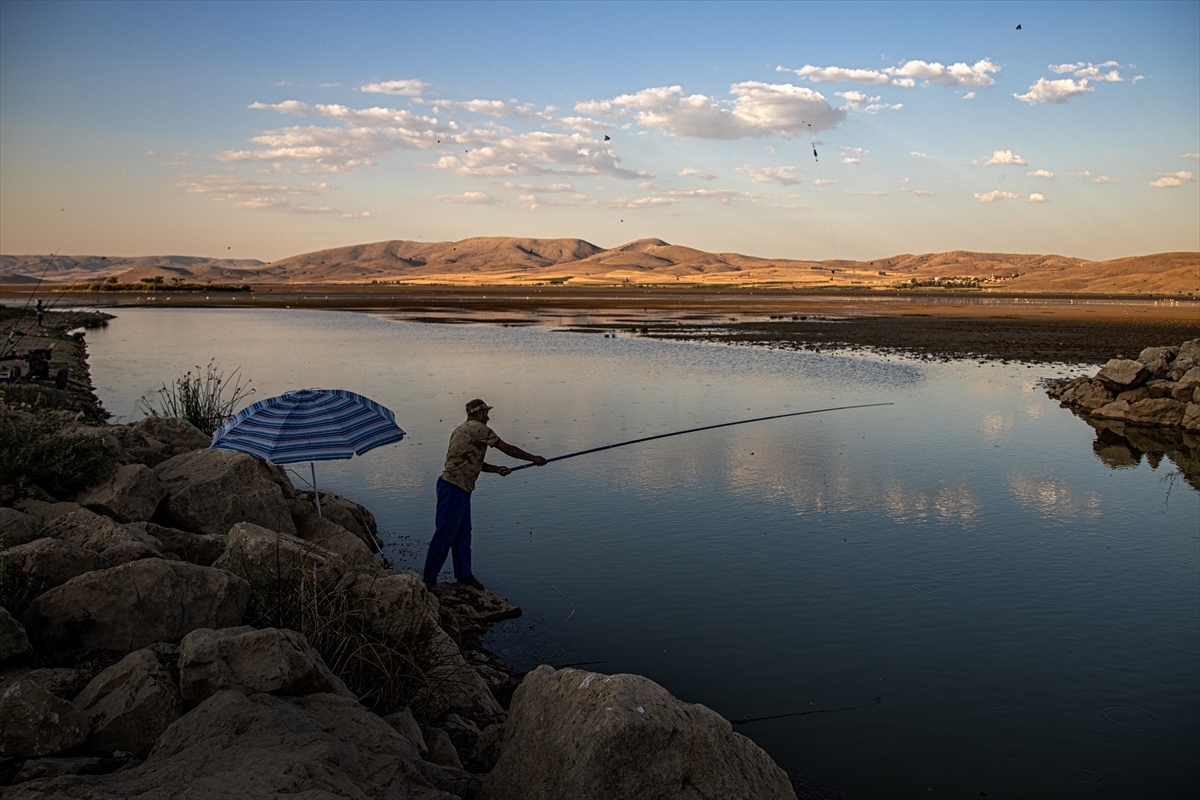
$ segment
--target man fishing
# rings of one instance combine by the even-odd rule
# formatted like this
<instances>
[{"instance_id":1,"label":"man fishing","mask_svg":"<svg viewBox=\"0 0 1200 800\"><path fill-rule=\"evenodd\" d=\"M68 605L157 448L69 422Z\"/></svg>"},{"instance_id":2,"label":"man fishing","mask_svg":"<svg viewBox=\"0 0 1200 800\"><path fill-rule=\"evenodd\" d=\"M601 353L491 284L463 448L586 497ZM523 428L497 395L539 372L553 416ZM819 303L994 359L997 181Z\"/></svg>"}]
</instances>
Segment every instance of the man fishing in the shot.
<instances>
[{"instance_id":1,"label":"man fishing","mask_svg":"<svg viewBox=\"0 0 1200 800\"><path fill-rule=\"evenodd\" d=\"M466 403L467 420L457 427L451 435L444 471L437 481L437 505L434 534L429 546L424 572L424 580L428 589L437 596L442 593L436 579L449 553L452 557L453 572L458 583L482 591L485 587L473 574L471 563L471 494L481 471L507 476L511 471L509 467L487 464L484 460L486 449L490 446L511 457L531 462L537 467L548 463L544 457L531 454L500 439L488 426L490 406L479 398Z\"/></svg>"}]
</instances>

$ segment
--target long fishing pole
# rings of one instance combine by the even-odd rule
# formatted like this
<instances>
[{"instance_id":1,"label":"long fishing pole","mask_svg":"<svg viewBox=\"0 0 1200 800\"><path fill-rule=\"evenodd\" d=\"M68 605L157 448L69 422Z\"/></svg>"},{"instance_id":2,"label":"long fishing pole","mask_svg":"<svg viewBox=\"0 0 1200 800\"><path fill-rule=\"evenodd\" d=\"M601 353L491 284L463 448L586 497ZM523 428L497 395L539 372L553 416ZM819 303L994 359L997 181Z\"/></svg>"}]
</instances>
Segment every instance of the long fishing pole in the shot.
<instances>
[{"instance_id":1,"label":"long fishing pole","mask_svg":"<svg viewBox=\"0 0 1200 800\"><path fill-rule=\"evenodd\" d=\"M547 463L639 443L697 432L756 422L832 411L893 405L893 403L883 403L865 404L819 409L775 415L705 426L646 437L602 446L559 456L547 459ZM511 472L534 466L532 462L509 468Z\"/></svg>"}]
</instances>

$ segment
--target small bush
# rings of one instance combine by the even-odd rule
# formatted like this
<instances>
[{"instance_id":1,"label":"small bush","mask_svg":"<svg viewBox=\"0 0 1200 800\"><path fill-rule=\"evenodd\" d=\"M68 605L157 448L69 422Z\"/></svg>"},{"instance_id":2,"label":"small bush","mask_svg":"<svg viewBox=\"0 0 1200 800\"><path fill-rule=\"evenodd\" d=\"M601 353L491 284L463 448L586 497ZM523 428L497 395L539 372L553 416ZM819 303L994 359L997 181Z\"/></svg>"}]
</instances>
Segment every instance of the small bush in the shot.
<instances>
[{"instance_id":1,"label":"small bush","mask_svg":"<svg viewBox=\"0 0 1200 800\"><path fill-rule=\"evenodd\" d=\"M108 477L117 468L114 459L105 451L98 438L65 430L66 420L55 414L45 413L29 421L5 417L0 420L0 484L26 488L34 484L58 497L67 497Z\"/></svg>"},{"instance_id":2,"label":"small bush","mask_svg":"<svg viewBox=\"0 0 1200 800\"><path fill-rule=\"evenodd\" d=\"M419 720L430 717L429 711L443 706L442 699L454 700L456 663L432 621L407 619L397 611L390 614L377 601L344 590L337 584L322 584L306 566L304 556L279 556L292 559L289 564L275 564L281 576L246 568L245 563L229 565L230 569L250 581L252 597L245 616L246 623L259 628L270 627L293 630L303 634L334 674L341 678L364 706L382 716L408 706Z\"/></svg>"},{"instance_id":3,"label":"small bush","mask_svg":"<svg viewBox=\"0 0 1200 800\"><path fill-rule=\"evenodd\" d=\"M238 377L239 367L227 378L215 369L215 359L210 361L202 375L198 365L195 374L190 370L168 387L165 383L157 392L157 406L144 396L138 405L147 415L183 418L210 437L221 425L233 416L235 407L245 397L255 392L248 388L249 380L244 385Z\"/></svg>"},{"instance_id":4,"label":"small bush","mask_svg":"<svg viewBox=\"0 0 1200 800\"><path fill-rule=\"evenodd\" d=\"M62 394L60 390L35 384L17 384L0 387L0 400L10 406L24 406L36 412L46 410L56 410L62 408Z\"/></svg>"}]
</instances>

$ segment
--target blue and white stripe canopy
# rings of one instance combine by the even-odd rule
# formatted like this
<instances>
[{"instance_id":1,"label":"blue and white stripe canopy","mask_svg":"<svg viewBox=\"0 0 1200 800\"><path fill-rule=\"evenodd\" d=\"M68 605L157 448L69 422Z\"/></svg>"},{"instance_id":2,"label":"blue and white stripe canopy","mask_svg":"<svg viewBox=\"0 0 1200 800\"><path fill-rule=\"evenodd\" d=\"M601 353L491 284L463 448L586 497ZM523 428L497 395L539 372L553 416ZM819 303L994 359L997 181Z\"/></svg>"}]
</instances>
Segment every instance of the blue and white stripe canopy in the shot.
<instances>
[{"instance_id":1,"label":"blue and white stripe canopy","mask_svg":"<svg viewBox=\"0 0 1200 800\"><path fill-rule=\"evenodd\" d=\"M211 447L242 452L276 464L347 459L385 444L401 440L406 433L397 426L392 411L367 398L346 390L300 389L260 401L240 411L213 434Z\"/></svg>"}]
</instances>

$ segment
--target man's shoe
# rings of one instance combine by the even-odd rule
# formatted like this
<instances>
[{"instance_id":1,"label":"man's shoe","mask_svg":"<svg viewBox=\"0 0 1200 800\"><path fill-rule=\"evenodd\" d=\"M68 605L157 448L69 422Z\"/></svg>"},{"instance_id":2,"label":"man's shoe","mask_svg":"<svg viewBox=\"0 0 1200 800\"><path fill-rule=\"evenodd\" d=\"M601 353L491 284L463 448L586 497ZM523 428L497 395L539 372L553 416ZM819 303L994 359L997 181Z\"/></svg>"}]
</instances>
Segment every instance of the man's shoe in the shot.
<instances>
[{"instance_id":1,"label":"man's shoe","mask_svg":"<svg viewBox=\"0 0 1200 800\"><path fill-rule=\"evenodd\" d=\"M457 580L458 584L467 586L480 591L485 591L484 585L476 578L472 575Z\"/></svg>"},{"instance_id":2,"label":"man's shoe","mask_svg":"<svg viewBox=\"0 0 1200 800\"><path fill-rule=\"evenodd\" d=\"M425 582L425 585L428 592L438 597L443 597L443 588L436 582Z\"/></svg>"}]
</instances>

